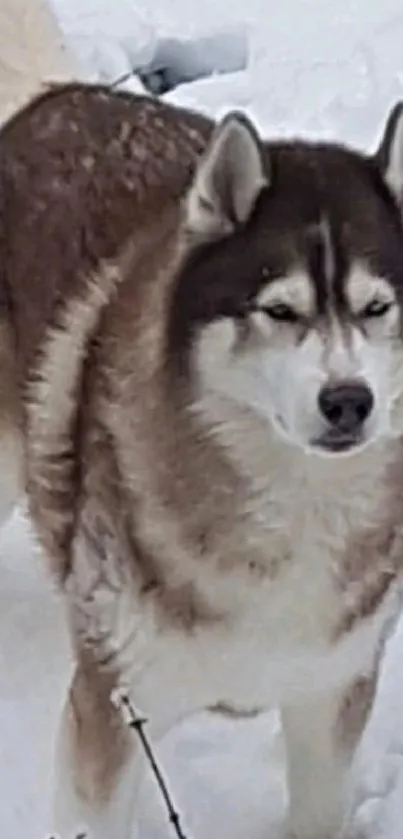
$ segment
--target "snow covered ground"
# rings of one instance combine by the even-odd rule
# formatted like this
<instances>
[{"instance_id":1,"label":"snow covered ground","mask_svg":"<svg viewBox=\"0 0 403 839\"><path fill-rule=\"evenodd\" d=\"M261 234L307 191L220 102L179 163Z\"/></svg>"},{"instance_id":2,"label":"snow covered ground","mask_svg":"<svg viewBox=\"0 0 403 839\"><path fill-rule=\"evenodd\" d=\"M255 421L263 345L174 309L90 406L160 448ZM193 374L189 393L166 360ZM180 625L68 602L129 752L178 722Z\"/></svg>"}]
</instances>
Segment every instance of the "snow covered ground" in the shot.
<instances>
[{"instance_id":1,"label":"snow covered ground","mask_svg":"<svg viewBox=\"0 0 403 839\"><path fill-rule=\"evenodd\" d=\"M300 134L345 139L364 147L373 147L389 105L403 94L403 8L400 0L339 0L284 0L280 3L256 0L99 0L51 0L63 28L82 64L83 77L113 81L134 69L149 75L168 68L168 87L187 79L165 97L217 115L234 106L247 109L265 131L277 134ZM0 742L0 839L45 839L48 832L47 818L53 735L69 671L69 658L60 605L50 589L19 513L0 536ZM213 718L194 719L166 738L159 752L181 812L185 813L190 839L277 839L284 799L282 746L276 713L255 721L232 723ZM375 712L362 747L356 771L357 794L361 801L356 820L369 825L365 839L403 839L403 623L390 645ZM150 780L145 778L141 811L141 839L169 839L170 834ZM142 86L138 79L126 83L136 89Z\"/></svg>"}]
</instances>

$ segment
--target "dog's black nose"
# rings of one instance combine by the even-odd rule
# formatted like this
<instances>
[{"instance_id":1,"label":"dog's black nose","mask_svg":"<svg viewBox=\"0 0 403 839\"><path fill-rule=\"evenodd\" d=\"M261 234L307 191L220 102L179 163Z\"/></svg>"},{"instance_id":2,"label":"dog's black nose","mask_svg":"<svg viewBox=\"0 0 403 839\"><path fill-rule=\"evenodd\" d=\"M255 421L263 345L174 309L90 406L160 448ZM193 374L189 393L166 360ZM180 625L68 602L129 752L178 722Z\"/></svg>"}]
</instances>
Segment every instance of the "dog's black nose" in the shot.
<instances>
[{"instance_id":1,"label":"dog's black nose","mask_svg":"<svg viewBox=\"0 0 403 839\"><path fill-rule=\"evenodd\" d=\"M320 411L330 425L342 433L351 433L357 431L371 413L374 403L374 397L368 386L361 382L346 381L326 386L320 391L318 399Z\"/></svg>"}]
</instances>

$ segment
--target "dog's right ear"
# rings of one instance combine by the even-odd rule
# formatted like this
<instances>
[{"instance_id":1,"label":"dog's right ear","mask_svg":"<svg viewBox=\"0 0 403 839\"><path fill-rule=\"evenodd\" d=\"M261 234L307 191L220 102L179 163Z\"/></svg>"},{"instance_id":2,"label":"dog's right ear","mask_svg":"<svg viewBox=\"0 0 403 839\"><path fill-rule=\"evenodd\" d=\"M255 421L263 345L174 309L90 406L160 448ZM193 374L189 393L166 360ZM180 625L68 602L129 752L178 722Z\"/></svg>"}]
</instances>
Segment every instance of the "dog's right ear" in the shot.
<instances>
[{"instance_id":1,"label":"dog's right ear","mask_svg":"<svg viewBox=\"0 0 403 839\"><path fill-rule=\"evenodd\" d=\"M387 119L382 138L377 151L374 157L374 161L380 170L383 178L399 207L403 212L403 102L399 102L392 109Z\"/></svg>"},{"instance_id":2,"label":"dog's right ear","mask_svg":"<svg viewBox=\"0 0 403 839\"><path fill-rule=\"evenodd\" d=\"M234 111L229 113L215 129L205 153L200 160L194 179L186 200L185 207L184 229L191 242L200 243L216 240L231 234L240 225L244 224L249 218L259 194L268 181L264 169L261 142L255 129L247 117L240 112Z\"/></svg>"}]
</instances>

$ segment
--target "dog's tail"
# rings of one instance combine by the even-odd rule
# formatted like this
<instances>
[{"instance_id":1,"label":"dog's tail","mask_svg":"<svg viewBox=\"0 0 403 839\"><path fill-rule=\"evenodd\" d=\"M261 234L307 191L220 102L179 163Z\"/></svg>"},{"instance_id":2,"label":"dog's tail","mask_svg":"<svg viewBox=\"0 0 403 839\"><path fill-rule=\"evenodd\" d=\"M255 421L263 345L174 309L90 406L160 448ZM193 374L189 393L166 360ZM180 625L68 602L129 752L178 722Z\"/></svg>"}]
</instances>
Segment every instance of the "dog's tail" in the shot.
<instances>
[{"instance_id":1,"label":"dog's tail","mask_svg":"<svg viewBox=\"0 0 403 839\"><path fill-rule=\"evenodd\" d=\"M51 0L1 0L0 5L0 125L27 103L34 96L41 92L47 84L71 81L77 77L77 70L73 58L68 52L49 4Z\"/></svg>"}]
</instances>

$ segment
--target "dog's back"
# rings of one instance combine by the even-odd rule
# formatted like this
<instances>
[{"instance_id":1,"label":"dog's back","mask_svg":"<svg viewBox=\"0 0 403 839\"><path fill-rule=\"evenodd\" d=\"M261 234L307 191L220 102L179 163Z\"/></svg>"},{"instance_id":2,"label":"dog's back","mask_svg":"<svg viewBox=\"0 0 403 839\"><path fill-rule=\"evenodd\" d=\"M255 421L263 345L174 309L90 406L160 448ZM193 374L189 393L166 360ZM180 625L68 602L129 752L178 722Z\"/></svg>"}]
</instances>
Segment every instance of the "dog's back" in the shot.
<instances>
[{"instance_id":1,"label":"dog's back","mask_svg":"<svg viewBox=\"0 0 403 839\"><path fill-rule=\"evenodd\" d=\"M168 108L150 99L115 93L103 87L73 85L57 87L40 96L5 125L0 136L0 302L1 406L2 441L0 462L8 480L2 486L0 512L3 520L25 485L28 476L23 474L21 431L26 424L25 407L30 380L41 374L40 352L55 328L61 324L68 311L74 320L76 300L86 301L91 279L101 263L116 262L130 238L135 246L148 227L168 205L176 202L188 183L198 154L202 151L211 129L209 121L200 116ZM95 303L91 323L83 326L85 343L96 325L97 313L113 290L113 278Z\"/></svg>"}]
</instances>

